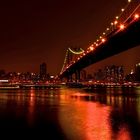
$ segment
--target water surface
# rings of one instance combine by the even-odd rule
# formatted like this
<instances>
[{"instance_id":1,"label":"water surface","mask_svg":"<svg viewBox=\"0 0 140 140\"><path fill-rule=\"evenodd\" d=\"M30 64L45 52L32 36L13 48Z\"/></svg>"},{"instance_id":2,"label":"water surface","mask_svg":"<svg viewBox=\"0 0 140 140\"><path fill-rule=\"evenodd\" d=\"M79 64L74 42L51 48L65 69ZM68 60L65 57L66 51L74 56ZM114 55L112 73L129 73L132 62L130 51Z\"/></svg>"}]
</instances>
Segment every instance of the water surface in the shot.
<instances>
[{"instance_id":1,"label":"water surface","mask_svg":"<svg viewBox=\"0 0 140 140\"><path fill-rule=\"evenodd\" d=\"M23 137L28 138L38 138L50 140L58 140L56 139L65 140L140 140L140 91L137 89L121 89L117 88L101 89L95 89L89 92L81 89L72 89L62 88L64 89L48 90L36 90L32 89L24 90L0 90L0 130L1 136L15 138L19 139Z\"/></svg>"}]
</instances>

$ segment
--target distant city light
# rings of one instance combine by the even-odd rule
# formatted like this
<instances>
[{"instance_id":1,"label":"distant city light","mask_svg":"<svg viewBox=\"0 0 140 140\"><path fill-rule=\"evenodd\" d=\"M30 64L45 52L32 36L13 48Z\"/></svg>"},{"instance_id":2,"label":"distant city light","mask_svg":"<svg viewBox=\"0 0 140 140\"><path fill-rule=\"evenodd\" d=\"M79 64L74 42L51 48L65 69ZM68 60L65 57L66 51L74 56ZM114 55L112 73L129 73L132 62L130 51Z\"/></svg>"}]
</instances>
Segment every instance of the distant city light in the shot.
<instances>
[{"instance_id":1,"label":"distant city light","mask_svg":"<svg viewBox=\"0 0 140 140\"><path fill-rule=\"evenodd\" d=\"M140 66L140 63L139 63L135 65L138 66L136 67Z\"/></svg>"},{"instance_id":2,"label":"distant city light","mask_svg":"<svg viewBox=\"0 0 140 140\"><path fill-rule=\"evenodd\" d=\"M116 20L117 19L120 17L116 16Z\"/></svg>"},{"instance_id":3,"label":"distant city light","mask_svg":"<svg viewBox=\"0 0 140 140\"><path fill-rule=\"evenodd\" d=\"M130 74L134 74L134 70L132 69L130 73Z\"/></svg>"},{"instance_id":4,"label":"distant city light","mask_svg":"<svg viewBox=\"0 0 140 140\"><path fill-rule=\"evenodd\" d=\"M8 82L10 80L0 80L0 82Z\"/></svg>"},{"instance_id":5,"label":"distant city light","mask_svg":"<svg viewBox=\"0 0 140 140\"><path fill-rule=\"evenodd\" d=\"M50 78L54 78L54 76L50 76Z\"/></svg>"},{"instance_id":6,"label":"distant city light","mask_svg":"<svg viewBox=\"0 0 140 140\"><path fill-rule=\"evenodd\" d=\"M129 4L131 1L132 0L128 0Z\"/></svg>"},{"instance_id":7,"label":"distant city light","mask_svg":"<svg viewBox=\"0 0 140 140\"><path fill-rule=\"evenodd\" d=\"M20 75L19 71L17 74Z\"/></svg>"},{"instance_id":8,"label":"distant city light","mask_svg":"<svg viewBox=\"0 0 140 140\"><path fill-rule=\"evenodd\" d=\"M122 13L125 9L123 8L121 9Z\"/></svg>"}]
</instances>

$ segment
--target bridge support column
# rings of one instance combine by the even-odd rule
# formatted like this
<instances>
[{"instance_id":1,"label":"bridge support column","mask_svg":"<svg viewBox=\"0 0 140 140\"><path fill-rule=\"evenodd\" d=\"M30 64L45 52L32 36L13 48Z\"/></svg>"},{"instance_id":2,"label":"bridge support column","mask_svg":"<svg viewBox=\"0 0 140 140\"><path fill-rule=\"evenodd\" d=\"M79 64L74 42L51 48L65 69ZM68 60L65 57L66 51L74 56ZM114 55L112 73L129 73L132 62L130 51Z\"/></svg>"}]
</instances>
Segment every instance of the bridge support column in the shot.
<instances>
[{"instance_id":1,"label":"bridge support column","mask_svg":"<svg viewBox=\"0 0 140 140\"><path fill-rule=\"evenodd\" d=\"M69 81L69 76L67 76L66 78L67 80L67 84Z\"/></svg>"},{"instance_id":2,"label":"bridge support column","mask_svg":"<svg viewBox=\"0 0 140 140\"><path fill-rule=\"evenodd\" d=\"M69 81L72 82L72 75L69 76Z\"/></svg>"},{"instance_id":3,"label":"bridge support column","mask_svg":"<svg viewBox=\"0 0 140 140\"><path fill-rule=\"evenodd\" d=\"M68 75L67 78L67 82L72 82L72 75Z\"/></svg>"},{"instance_id":4,"label":"bridge support column","mask_svg":"<svg viewBox=\"0 0 140 140\"><path fill-rule=\"evenodd\" d=\"M80 70L77 70L75 73L75 81L78 82L80 81Z\"/></svg>"}]
</instances>

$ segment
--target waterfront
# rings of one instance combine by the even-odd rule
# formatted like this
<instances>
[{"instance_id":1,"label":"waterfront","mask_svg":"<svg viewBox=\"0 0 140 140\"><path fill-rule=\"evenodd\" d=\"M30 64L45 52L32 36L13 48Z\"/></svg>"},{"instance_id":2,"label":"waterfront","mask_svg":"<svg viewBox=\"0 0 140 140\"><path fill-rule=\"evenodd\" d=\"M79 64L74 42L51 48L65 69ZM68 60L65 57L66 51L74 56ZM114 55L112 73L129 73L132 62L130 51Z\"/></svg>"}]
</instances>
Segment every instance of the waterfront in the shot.
<instances>
[{"instance_id":1,"label":"waterfront","mask_svg":"<svg viewBox=\"0 0 140 140\"><path fill-rule=\"evenodd\" d=\"M127 88L127 89L116 88L100 89L92 89L92 91L87 91L80 89L74 89L62 88L60 89L56 89L50 90L46 89L42 90L38 89L32 89L0 90L0 125L1 135L5 137L10 136L11 138L15 138L19 139L18 133L21 137L30 138L28 137L35 138L39 137L43 139L52 140L60 139L63 140L128 140L140 140L140 90L138 89Z\"/></svg>"}]
</instances>

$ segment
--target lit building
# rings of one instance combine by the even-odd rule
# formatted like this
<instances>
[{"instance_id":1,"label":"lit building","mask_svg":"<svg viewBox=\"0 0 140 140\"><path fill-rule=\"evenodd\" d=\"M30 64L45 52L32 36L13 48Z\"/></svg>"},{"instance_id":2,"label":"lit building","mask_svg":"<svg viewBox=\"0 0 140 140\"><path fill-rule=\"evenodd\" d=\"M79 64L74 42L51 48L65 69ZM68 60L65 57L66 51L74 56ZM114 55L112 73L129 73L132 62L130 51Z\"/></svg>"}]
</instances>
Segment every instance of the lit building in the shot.
<instances>
[{"instance_id":1,"label":"lit building","mask_svg":"<svg viewBox=\"0 0 140 140\"><path fill-rule=\"evenodd\" d=\"M105 80L111 82L119 82L123 81L124 77L124 71L123 66L117 66L114 65L110 66L106 66L104 70L105 72Z\"/></svg>"}]
</instances>

